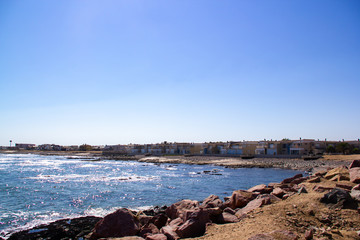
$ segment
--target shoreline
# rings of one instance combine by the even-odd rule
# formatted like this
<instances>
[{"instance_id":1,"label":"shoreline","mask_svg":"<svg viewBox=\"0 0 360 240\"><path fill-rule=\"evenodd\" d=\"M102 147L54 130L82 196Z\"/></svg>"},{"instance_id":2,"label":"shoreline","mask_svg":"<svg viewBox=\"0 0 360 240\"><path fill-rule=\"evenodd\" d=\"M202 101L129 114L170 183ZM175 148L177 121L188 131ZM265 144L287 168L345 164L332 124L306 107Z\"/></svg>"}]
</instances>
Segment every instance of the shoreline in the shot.
<instances>
[{"instance_id":1,"label":"shoreline","mask_svg":"<svg viewBox=\"0 0 360 240\"><path fill-rule=\"evenodd\" d=\"M77 151L41 151L19 150L1 150L0 153L7 154L29 154L55 156L65 156L71 159L78 159L79 158L90 161L116 160L125 161L134 161L158 164L177 164L200 165L209 165L220 166L228 168L272 168L287 169L311 172L315 172L327 170L329 168L334 168L345 165L349 165L354 160L360 160L360 154L352 155L327 155L315 160L306 160L299 158L262 158L242 159L241 157L221 156L190 156L178 155L156 156L135 155L133 156L105 156L99 151L91 151L87 152Z\"/></svg>"},{"instance_id":2,"label":"shoreline","mask_svg":"<svg viewBox=\"0 0 360 240\"><path fill-rule=\"evenodd\" d=\"M125 208L119 209L102 218L90 216L71 219L63 219L11 234L8 239L54 239L58 236L66 237L62 239L79 239L110 239L117 236L110 236L112 231L109 227L109 223L115 224L113 228L117 229L124 224L131 224L135 221L138 226L132 235L136 239L154 239L146 236L158 235L164 237L158 239L174 239L195 238L201 240L244 239L252 240L257 239L298 239L303 236L307 239L314 239L308 235L323 239L360 239L360 212L356 201L360 202L360 196L353 194L360 192L360 184L350 181L351 175L348 164L334 169L316 173L305 177L301 174L283 180L279 183L261 184L246 190L237 190L229 197L225 197L223 202L218 196L212 195L202 201L188 200L182 200L169 206L157 207L141 211L134 211ZM322 201L329 192L338 191L342 191L339 196L347 192L355 205L351 207L346 206L349 200L344 201L339 199L336 205L332 200L327 202ZM119 226L111 221L115 217L127 216L126 220L122 220ZM285 238L276 238L281 235Z\"/></svg>"}]
</instances>

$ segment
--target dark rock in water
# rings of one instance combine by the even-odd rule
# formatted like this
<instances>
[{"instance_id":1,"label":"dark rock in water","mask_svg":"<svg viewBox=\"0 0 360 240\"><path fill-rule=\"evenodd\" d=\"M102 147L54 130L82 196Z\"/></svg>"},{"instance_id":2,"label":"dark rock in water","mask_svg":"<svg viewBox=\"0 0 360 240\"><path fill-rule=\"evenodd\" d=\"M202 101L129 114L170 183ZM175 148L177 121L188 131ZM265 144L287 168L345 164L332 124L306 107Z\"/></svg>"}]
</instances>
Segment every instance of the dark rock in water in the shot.
<instances>
[{"instance_id":1,"label":"dark rock in water","mask_svg":"<svg viewBox=\"0 0 360 240\"><path fill-rule=\"evenodd\" d=\"M56 221L47 225L41 225L36 227L29 230L21 231L13 234L7 239L12 240L26 240L49 239L74 239L83 238L91 232L95 225L102 218L98 217L94 217L90 216L88 217L84 217L72 219L65 219Z\"/></svg>"},{"instance_id":2,"label":"dark rock in water","mask_svg":"<svg viewBox=\"0 0 360 240\"><path fill-rule=\"evenodd\" d=\"M333 205L330 207L333 208L338 208L345 209L343 208L352 209L357 209L357 202L353 199L352 198L349 193L345 190L337 188L336 188L331 191L323 196L320 200L320 202Z\"/></svg>"},{"instance_id":3,"label":"dark rock in water","mask_svg":"<svg viewBox=\"0 0 360 240\"><path fill-rule=\"evenodd\" d=\"M106 216L96 224L90 239L107 238L111 237L115 237L134 236L139 232L140 228L140 223L131 212L127 209L123 208L116 211Z\"/></svg>"},{"instance_id":4,"label":"dark rock in water","mask_svg":"<svg viewBox=\"0 0 360 240\"><path fill-rule=\"evenodd\" d=\"M161 213L165 213L165 212L167 208L167 206L166 205L159 207L160 206L156 206L152 208L145 210L141 211L145 214L149 216L154 216Z\"/></svg>"}]
</instances>

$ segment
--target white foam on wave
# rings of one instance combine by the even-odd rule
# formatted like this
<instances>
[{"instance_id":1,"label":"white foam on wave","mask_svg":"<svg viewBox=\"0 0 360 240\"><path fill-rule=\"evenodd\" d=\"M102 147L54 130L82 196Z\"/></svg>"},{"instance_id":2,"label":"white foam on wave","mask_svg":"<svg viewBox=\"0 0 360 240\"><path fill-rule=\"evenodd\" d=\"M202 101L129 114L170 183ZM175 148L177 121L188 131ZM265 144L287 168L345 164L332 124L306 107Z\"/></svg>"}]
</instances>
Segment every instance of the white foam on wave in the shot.
<instances>
[{"instance_id":1,"label":"white foam on wave","mask_svg":"<svg viewBox=\"0 0 360 240\"><path fill-rule=\"evenodd\" d=\"M32 179L42 181L53 182L55 183L72 181L75 182L103 182L124 181L128 182L145 181L151 181L160 178L157 176L139 176L134 174L130 175L112 176L108 176L100 175L96 176L92 175L70 174L62 175L46 175L40 174L34 177L29 177L26 179Z\"/></svg>"}]
</instances>

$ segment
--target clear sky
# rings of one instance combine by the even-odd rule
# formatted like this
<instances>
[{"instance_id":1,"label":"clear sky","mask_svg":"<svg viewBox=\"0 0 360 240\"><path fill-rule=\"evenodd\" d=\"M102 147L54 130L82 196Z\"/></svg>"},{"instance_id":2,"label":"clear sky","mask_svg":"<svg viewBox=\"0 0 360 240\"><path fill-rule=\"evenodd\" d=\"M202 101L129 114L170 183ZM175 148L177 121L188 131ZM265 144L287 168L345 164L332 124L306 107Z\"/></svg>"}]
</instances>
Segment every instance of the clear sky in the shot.
<instances>
[{"instance_id":1,"label":"clear sky","mask_svg":"<svg viewBox=\"0 0 360 240\"><path fill-rule=\"evenodd\" d=\"M94 144L156 143L164 141L193 142L242 140L315 138L332 140L360 138L360 1L356 0L250 0L246 1L180 0L125 0L88 1L76 0L53 1L43 0L0 0L0 145L8 145L10 139L17 143Z\"/></svg>"}]
</instances>

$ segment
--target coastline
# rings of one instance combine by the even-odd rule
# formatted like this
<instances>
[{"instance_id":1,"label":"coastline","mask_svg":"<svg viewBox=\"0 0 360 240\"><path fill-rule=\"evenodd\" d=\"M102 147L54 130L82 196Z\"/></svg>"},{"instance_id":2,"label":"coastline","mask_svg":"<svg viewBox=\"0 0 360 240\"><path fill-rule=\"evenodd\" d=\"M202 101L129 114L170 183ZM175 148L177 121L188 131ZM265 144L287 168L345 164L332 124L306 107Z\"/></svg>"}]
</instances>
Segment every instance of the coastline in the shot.
<instances>
[{"instance_id":1,"label":"coastline","mask_svg":"<svg viewBox=\"0 0 360 240\"><path fill-rule=\"evenodd\" d=\"M129 209L120 209L102 218L98 218L90 216L72 219L64 219L12 234L9 239L56 239L60 236L64 239L113 239L110 237L120 237L110 230L121 226L136 223L132 238L123 239L184 239L189 238L203 240L244 239L252 240L261 239L336 239L360 239L360 212L358 206L360 200L360 175L355 181L350 170L353 168L360 169L360 160L334 169L316 173L305 177L301 173L277 183L263 184L247 189L234 191L231 196L225 197L223 201L216 196L212 195L202 201L182 200L167 207L156 207L152 209L134 212ZM326 196L340 190L337 201L333 203L333 197L326 203ZM126 216L119 226L115 226L111 219ZM340 198L347 194L351 198L346 200ZM350 200L356 205L349 207ZM130 236L128 232L121 236ZM162 163L161 158L156 161ZM149 162L155 159L148 159Z\"/></svg>"},{"instance_id":2,"label":"coastline","mask_svg":"<svg viewBox=\"0 0 360 240\"><path fill-rule=\"evenodd\" d=\"M86 152L80 151L50 151L10 150L1 150L0 153L9 154L33 154L40 155L65 156L69 158L81 158L85 160L94 161L111 160L134 161L161 164L177 164L200 165L208 165L221 166L231 168L275 168L297 170L309 172L315 172L327 170L329 168L335 168L340 166L349 165L354 160L360 160L360 154L350 155L325 155L318 159L314 160L306 160L299 158L261 158L243 159L240 157L218 156L190 156L178 155L156 156L135 155L133 156L104 156L101 151L90 151Z\"/></svg>"}]
</instances>

